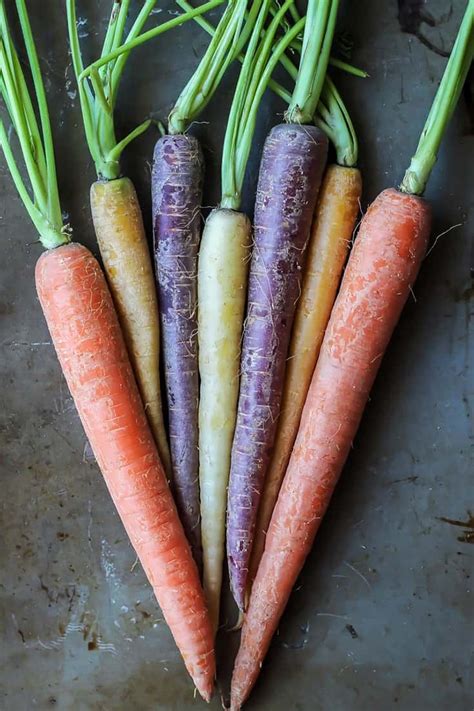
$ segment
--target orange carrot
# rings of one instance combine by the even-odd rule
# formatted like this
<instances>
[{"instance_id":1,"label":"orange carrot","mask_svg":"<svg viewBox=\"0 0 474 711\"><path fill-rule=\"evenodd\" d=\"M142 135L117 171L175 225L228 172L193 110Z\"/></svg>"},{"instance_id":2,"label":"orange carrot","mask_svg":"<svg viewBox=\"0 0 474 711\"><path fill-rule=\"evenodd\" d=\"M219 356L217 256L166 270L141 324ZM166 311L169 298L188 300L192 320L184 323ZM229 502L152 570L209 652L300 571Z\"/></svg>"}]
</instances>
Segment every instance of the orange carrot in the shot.
<instances>
[{"instance_id":1,"label":"orange carrot","mask_svg":"<svg viewBox=\"0 0 474 711\"><path fill-rule=\"evenodd\" d=\"M333 310L303 411L302 420L291 459L270 524L263 555L252 590L248 611L243 624L241 643L232 678L232 709L239 709L253 686L294 584L312 544L348 454L384 352L419 269L426 248L431 222L429 205L421 198L389 189L380 195L366 213Z\"/></svg>"},{"instance_id":2,"label":"orange carrot","mask_svg":"<svg viewBox=\"0 0 474 711\"><path fill-rule=\"evenodd\" d=\"M104 276L96 260L86 248L75 242L46 252L39 258L36 269L36 284L39 297L62 368L85 430L118 512L150 582L190 674L204 699L210 700L215 672L212 632L196 566L178 516L146 417L112 301Z\"/></svg>"},{"instance_id":3,"label":"orange carrot","mask_svg":"<svg viewBox=\"0 0 474 711\"><path fill-rule=\"evenodd\" d=\"M140 396L110 293L98 262L86 248L70 241L70 228L63 223L58 187L51 126L39 61L24 0L17 0L16 7L30 67L39 118L38 122L21 64L12 41L4 5L0 0L0 37L2 69L8 80L0 83L0 93L19 140L23 171L12 149L4 123L0 120L0 144L13 180L26 209L37 229L40 241L47 250L38 260L36 268L37 291L64 374L95 455L127 532L153 588L189 671L201 695L208 701L212 691L215 669L212 631L197 570L174 504Z\"/></svg>"},{"instance_id":4,"label":"orange carrot","mask_svg":"<svg viewBox=\"0 0 474 711\"><path fill-rule=\"evenodd\" d=\"M311 547L349 452L383 356L419 269L426 250L431 224L431 208L421 197L435 162L445 128L454 111L474 55L474 0L469 0L452 52L421 135L419 143L399 190L389 189L382 192L371 205L363 219L329 322L305 404L295 445L272 517L263 555L252 590L232 679L231 710L239 709L247 698L257 678L265 656L294 584Z\"/></svg>"}]
</instances>

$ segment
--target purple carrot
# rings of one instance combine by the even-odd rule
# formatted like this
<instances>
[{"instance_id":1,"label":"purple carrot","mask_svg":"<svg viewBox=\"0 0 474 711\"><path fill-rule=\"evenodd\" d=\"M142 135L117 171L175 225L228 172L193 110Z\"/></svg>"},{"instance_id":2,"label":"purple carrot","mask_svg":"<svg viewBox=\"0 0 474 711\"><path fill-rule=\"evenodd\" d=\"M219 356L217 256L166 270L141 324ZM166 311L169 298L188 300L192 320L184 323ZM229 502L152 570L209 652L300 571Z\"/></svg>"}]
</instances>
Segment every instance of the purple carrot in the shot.
<instances>
[{"instance_id":1,"label":"purple carrot","mask_svg":"<svg viewBox=\"0 0 474 711\"><path fill-rule=\"evenodd\" d=\"M154 153L152 183L154 250L160 313L164 372L169 418L169 429L172 470L172 486L178 509L196 561L201 567L200 503L199 499L198 412L199 387L197 325L197 269L201 224L200 210L202 201L204 163L199 143L194 137L187 135L166 135L157 142Z\"/></svg>"},{"instance_id":2,"label":"purple carrot","mask_svg":"<svg viewBox=\"0 0 474 711\"><path fill-rule=\"evenodd\" d=\"M328 141L324 133L313 125L302 126L282 124L273 128L266 140L261 161L254 218L254 246L250 270L247 313L241 356L241 381L236 429L233 442L227 516L227 552L232 593L240 609L244 609L246 583L258 505L273 444L280 407L287 352L295 308L299 296L305 248L310 234L311 222L327 157Z\"/></svg>"}]
</instances>

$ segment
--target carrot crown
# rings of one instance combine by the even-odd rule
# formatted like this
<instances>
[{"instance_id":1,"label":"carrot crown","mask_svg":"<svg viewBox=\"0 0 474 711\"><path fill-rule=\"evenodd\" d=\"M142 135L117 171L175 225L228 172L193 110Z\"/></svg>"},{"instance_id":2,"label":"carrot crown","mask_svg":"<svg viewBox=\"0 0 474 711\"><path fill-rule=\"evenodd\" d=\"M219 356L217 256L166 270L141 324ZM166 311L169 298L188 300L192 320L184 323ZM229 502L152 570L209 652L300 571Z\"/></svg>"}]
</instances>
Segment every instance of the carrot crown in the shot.
<instances>
[{"instance_id":1,"label":"carrot crown","mask_svg":"<svg viewBox=\"0 0 474 711\"><path fill-rule=\"evenodd\" d=\"M409 194L422 195L437 158L440 145L444 132L457 104L461 91L474 56L474 0L469 0L455 43L421 135L417 149L414 156L400 186L400 190Z\"/></svg>"},{"instance_id":2,"label":"carrot crown","mask_svg":"<svg viewBox=\"0 0 474 711\"><path fill-rule=\"evenodd\" d=\"M286 120L291 123L307 124L312 122L323 86L330 57L330 52L336 23L339 0L309 0L297 79L290 104L286 116Z\"/></svg>"},{"instance_id":3,"label":"carrot crown","mask_svg":"<svg viewBox=\"0 0 474 711\"><path fill-rule=\"evenodd\" d=\"M21 64L13 44L6 14L4 0L0 0L0 91L11 122L17 136L29 184L25 182L10 144L8 133L2 120L0 118L0 143L10 172L21 199L37 230L42 244L47 250L70 242L70 228L64 225L60 205L52 134L45 92L38 57L24 0L16 0L16 6L34 88L34 100L30 95ZM36 117L36 108L39 116L39 123Z\"/></svg>"},{"instance_id":4,"label":"carrot crown","mask_svg":"<svg viewBox=\"0 0 474 711\"><path fill-rule=\"evenodd\" d=\"M358 163L358 142L354 127L346 107L334 83L327 73L324 78L324 82L315 114L313 118L315 124L324 131L335 147L337 163L342 166L353 167ZM335 58L330 58L329 63L353 75L364 78L368 76L367 73ZM298 79L298 69L287 55L283 54L280 58L281 63L294 82ZM290 105L292 98L288 91L274 79L269 82L269 87ZM292 50L301 53L302 43L296 38L290 45ZM299 16L295 8L292 13L292 19L298 21ZM287 32L290 26L287 24L285 28Z\"/></svg>"},{"instance_id":5,"label":"carrot crown","mask_svg":"<svg viewBox=\"0 0 474 711\"><path fill-rule=\"evenodd\" d=\"M335 146L338 164L343 166L352 167L356 165L358 160L358 146L357 137L350 116L340 95L330 77L326 75L323 88L313 121L326 133ZM330 56L329 64L356 77L365 78L369 75L364 71L335 57ZM268 87L284 101L289 105L291 101L291 93L282 85L273 79L269 79ZM298 69L284 51L278 59L293 81L297 81ZM209 35L214 36L217 29L207 20L200 15L194 19ZM303 45L297 36L288 47L300 54ZM292 22L298 22L301 18L295 6L291 4L289 11ZM284 17L281 24L286 33L291 29L291 23ZM176 0L183 9L191 8L187 0ZM278 10L278 6L274 5L270 9L270 13L274 16ZM237 57L242 64L245 56L238 53ZM249 20L242 34L242 38L249 24Z\"/></svg>"},{"instance_id":6,"label":"carrot crown","mask_svg":"<svg viewBox=\"0 0 474 711\"><path fill-rule=\"evenodd\" d=\"M126 61L131 51L163 33L221 5L225 0L210 0L206 3L145 32L140 33L157 0L147 0L129 34L123 43L123 28L115 33L110 41L105 39L101 57L86 68L82 67L75 15L75 0L67 0L72 54L79 86L85 126L88 143L100 175L107 178L119 177L119 158L125 147L135 138L147 129L152 121L146 121L118 144L115 140L112 117L119 82ZM214 91L217 87L228 64L220 72L222 57L219 51L219 59L214 60L206 53L207 61L199 80L210 78L210 85L203 88L205 93L192 97L190 90L183 99L183 105L175 121L178 124L172 132L179 133L187 127L188 123L210 99ZM96 114L92 111L97 100L105 113L110 115L108 122L108 142L103 141L103 151L99 142L101 134L90 120ZM111 27L118 21L121 12L125 21L130 0L115 1L116 14L112 13L107 34L112 33ZM232 31L237 33L238 25L237 18L227 13L225 25L232 18L231 27L223 39L227 42L232 39ZM215 55L218 48L214 46L210 55ZM212 68L212 80L208 75ZM92 103L87 101L88 97L92 97ZM109 76L108 85L104 82ZM108 153L108 159L102 159ZM191 115L185 116L189 111ZM197 84L198 94L200 90Z\"/></svg>"},{"instance_id":7,"label":"carrot crown","mask_svg":"<svg viewBox=\"0 0 474 711\"><path fill-rule=\"evenodd\" d=\"M242 40L245 44L245 32L242 38L242 32L248 0L230 0L205 53L193 75L181 93L170 114L168 121L168 129L171 134L184 133L192 121L205 107L216 91L229 65L242 48ZM177 0L179 6L188 11L194 8L185 0Z\"/></svg>"},{"instance_id":8,"label":"carrot crown","mask_svg":"<svg viewBox=\"0 0 474 711\"><path fill-rule=\"evenodd\" d=\"M120 167L119 162L121 154L128 144L147 129L151 122L146 120L120 142L116 140L114 121L114 111L118 90L129 53L122 53L115 61L100 68L92 67L87 80L81 81L80 77L84 70L77 25L75 0L66 0L70 47L74 70L76 75L87 143L95 164L97 173L100 178L113 179L120 177ZM125 25L130 5L130 0L114 0L102 50L102 56L115 49L122 43L125 30ZM139 34L156 3L156 0L146 0L131 29L127 39L132 40Z\"/></svg>"},{"instance_id":9,"label":"carrot crown","mask_svg":"<svg viewBox=\"0 0 474 711\"><path fill-rule=\"evenodd\" d=\"M285 14L293 4L295 0L286 0L275 14L268 27L264 30L265 22L271 6L271 0L260 0L259 8L249 40L230 110L224 142L222 161L222 195L221 206L233 209L239 209L243 184L254 132L259 104L270 81L273 72L281 56L304 27L305 17L300 20L278 41L274 42L275 36Z\"/></svg>"}]
</instances>

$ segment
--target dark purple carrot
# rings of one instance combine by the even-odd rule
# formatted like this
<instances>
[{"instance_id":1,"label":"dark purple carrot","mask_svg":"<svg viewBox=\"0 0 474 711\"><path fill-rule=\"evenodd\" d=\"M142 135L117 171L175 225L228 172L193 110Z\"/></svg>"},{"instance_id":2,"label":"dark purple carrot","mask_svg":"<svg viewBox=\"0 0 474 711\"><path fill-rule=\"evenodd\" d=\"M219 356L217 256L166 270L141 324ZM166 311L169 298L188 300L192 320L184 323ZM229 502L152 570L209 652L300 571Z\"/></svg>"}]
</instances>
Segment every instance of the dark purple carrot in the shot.
<instances>
[{"instance_id":1,"label":"dark purple carrot","mask_svg":"<svg viewBox=\"0 0 474 711\"><path fill-rule=\"evenodd\" d=\"M301 61L293 95L286 118L290 122L273 128L265 143L260 168L254 219L254 247L250 269L247 316L241 355L241 381L236 428L233 441L227 515L227 551L231 588L240 611L245 609L245 594L258 507L273 446L280 409L287 353L295 309L300 292L305 250L310 234L311 224L327 156L328 140L325 134L312 123L325 77L339 0L310 0L306 20Z\"/></svg>"},{"instance_id":2,"label":"dark purple carrot","mask_svg":"<svg viewBox=\"0 0 474 711\"><path fill-rule=\"evenodd\" d=\"M237 422L234 438L228 499L227 548L233 595L242 610L257 509L272 449L280 408L287 353L294 313L300 290L302 268L314 210L327 157L328 141L324 133L315 126L282 125L273 128L266 141L261 162L255 209L254 247L250 270L247 314L241 357L241 383Z\"/></svg>"},{"instance_id":3,"label":"dark purple carrot","mask_svg":"<svg viewBox=\"0 0 474 711\"><path fill-rule=\"evenodd\" d=\"M201 564L200 513L198 475L198 397L199 387L197 333L197 269L201 227L200 209L202 202L203 172L204 164L199 142L193 137L186 135L165 135L155 145L152 185L154 250L162 335L162 346L169 419L169 433L173 478L172 485L178 509L197 562Z\"/></svg>"},{"instance_id":4,"label":"dark purple carrot","mask_svg":"<svg viewBox=\"0 0 474 711\"><path fill-rule=\"evenodd\" d=\"M158 141L155 148L152 181L154 248L160 312L165 386L167 397L172 477L172 486L184 527L199 566L202 560L199 483L198 415L199 391L197 321L197 267L201 230L201 211L204 163L202 153L197 139L186 133L190 124L211 98L241 41L241 32L248 0L239 0L228 5L205 54L195 72L181 93L169 116L169 133Z\"/></svg>"}]
</instances>

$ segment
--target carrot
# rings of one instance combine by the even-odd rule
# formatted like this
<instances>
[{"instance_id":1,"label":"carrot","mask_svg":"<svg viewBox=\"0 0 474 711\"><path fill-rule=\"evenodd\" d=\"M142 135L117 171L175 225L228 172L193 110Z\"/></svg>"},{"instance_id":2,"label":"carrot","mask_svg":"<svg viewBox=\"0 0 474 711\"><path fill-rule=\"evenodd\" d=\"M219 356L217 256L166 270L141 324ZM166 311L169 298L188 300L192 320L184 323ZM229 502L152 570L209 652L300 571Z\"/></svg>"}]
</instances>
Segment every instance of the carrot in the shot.
<instances>
[{"instance_id":1,"label":"carrot","mask_svg":"<svg viewBox=\"0 0 474 711\"><path fill-rule=\"evenodd\" d=\"M241 355L241 378L237 418L232 451L227 510L227 556L232 593L240 611L245 609L248 572L256 524L257 512L274 442L279 415L288 348L296 304L300 293L301 277L312 218L327 157L328 143L326 135L312 123L323 85L330 53L339 0L309 0L305 22L302 57L289 108L286 114L287 123L273 127L265 143L260 166L254 217L254 247L250 266L247 313ZM291 33L300 21L287 34L289 44Z\"/></svg>"},{"instance_id":2,"label":"carrot","mask_svg":"<svg viewBox=\"0 0 474 711\"><path fill-rule=\"evenodd\" d=\"M170 471L169 449L163 422L159 367L160 353L159 330L156 325L158 305L142 216L135 189L131 181L126 177L108 181L99 181L93 184L91 190L91 209L98 242L127 347L148 418L165 470Z\"/></svg>"},{"instance_id":3,"label":"carrot","mask_svg":"<svg viewBox=\"0 0 474 711\"><path fill-rule=\"evenodd\" d=\"M445 127L453 112L474 54L474 0L470 0L453 50L415 154L400 190L390 189L383 191L370 206L362 222L323 341L319 358L310 386L294 448L272 517L263 555L252 590L232 679L231 707L234 711L240 708L252 689L295 582L313 542L349 452L384 353L419 270L430 234L431 212L429 204L421 197L434 164Z\"/></svg>"},{"instance_id":4,"label":"carrot","mask_svg":"<svg viewBox=\"0 0 474 711\"><path fill-rule=\"evenodd\" d=\"M215 674L211 628L197 570L184 534L160 460L148 426L109 291L98 263L86 248L77 244L70 244L47 252L39 258L36 269L36 285L39 298L63 372L93 451L119 515L150 583L196 687L205 700L210 700Z\"/></svg>"},{"instance_id":5,"label":"carrot","mask_svg":"<svg viewBox=\"0 0 474 711\"><path fill-rule=\"evenodd\" d=\"M221 184L222 192L220 205L212 211L205 224L199 258L198 283L198 306L199 370L201 378L199 413L199 464L204 564L203 579L214 629L218 627L225 539L225 517L232 444L236 421L239 386L240 354L247 293L247 280L251 240L251 224L249 218L240 211L242 191L260 100L279 55L291 39L286 38L275 43L271 57L272 44L281 18L294 0L287 0L263 33L263 28L269 9L269 1L263 2L254 23L229 114L223 149Z\"/></svg>"},{"instance_id":6,"label":"carrot","mask_svg":"<svg viewBox=\"0 0 474 711\"><path fill-rule=\"evenodd\" d=\"M267 530L296 437L303 407L327 324L336 295L359 209L362 183L359 170L335 164L328 167L321 188L310 240L301 295L297 308L289 349L282 403L274 447L259 508L250 568L250 583L254 578L264 549Z\"/></svg>"},{"instance_id":7,"label":"carrot","mask_svg":"<svg viewBox=\"0 0 474 711\"><path fill-rule=\"evenodd\" d=\"M207 701L211 697L215 671L212 631L197 570L176 510L146 417L106 280L97 261L85 247L70 241L70 228L63 225L57 180L51 128L39 63L24 0L17 0L16 4L36 96L36 107L30 96L21 65L12 42L3 0L0 0L0 90L9 117L18 137L25 170L20 169L12 150L4 123L0 119L0 143L15 185L47 251L38 260L35 273L37 292L63 371L87 435L122 521L153 588L189 671L199 691Z\"/></svg>"},{"instance_id":8,"label":"carrot","mask_svg":"<svg viewBox=\"0 0 474 711\"><path fill-rule=\"evenodd\" d=\"M198 140L187 132L193 120L203 109L216 91L240 40L247 0L238 0L229 3L218 25L216 32L198 66L179 96L168 118L168 133L157 142L154 152L152 183L155 268L161 311L161 322L163 338L164 370L168 404L173 484L179 511L196 559L201 567L202 555L199 468L199 413L198 310L198 254L202 231L201 214L204 164L202 152ZM205 504L202 515L206 516L207 508Z\"/></svg>"},{"instance_id":9,"label":"carrot","mask_svg":"<svg viewBox=\"0 0 474 711\"><path fill-rule=\"evenodd\" d=\"M153 270L139 206L134 188L130 181L121 177L120 158L124 149L150 126L151 120L145 121L119 142L115 135L114 112L120 83L130 51L149 39L183 23L187 19L219 5L224 0L212 0L187 15L181 15L142 34L142 30L157 1L145 0L123 44L126 20L130 9L131 0L114 1L103 45L101 58L84 69L77 26L75 0L67 0L66 4L71 53L78 86L86 140L96 168L98 180L91 188L91 208L95 230L109 283L119 315L149 421L167 474L171 472L170 452L163 417L158 354L160 338L158 309L153 276ZM121 255L121 250L127 250L127 256Z\"/></svg>"},{"instance_id":10,"label":"carrot","mask_svg":"<svg viewBox=\"0 0 474 711\"><path fill-rule=\"evenodd\" d=\"M197 275L198 253L201 234L201 211L204 164L201 148L196 138L188 133L191 123L211 99L235 54L243 45L259 0L253 1L248 20L244 23L248 0L231 0L227 5L207 49L198 66L180 94L168 117L168 134L161 137L156 143L153 157L152 190L155 270L160 309L164 372L168 410L173 489L178 509L196 560L200 567L202 558L198 466L198 412L199 392L197 318ZM131 48L143 43L158 33L160 26L105 55L87 71L98 70L113 59L127 54ZM189 6L185 17L194 17L203 12L206 6L195 9Z\"/></svg>"},{"instance_id":11,"label":"carrot","mask_svg":"<svg viewBox=\"0 0 474 711\"><path fill-rule=\"evenodd\" d=\"M78 85L86 139L95 164L98 180L91 188L91 208L94 226L106 273L119 316L145 408L165 469L170 471L170 458L161 402L159 367L159 321L152 266L138 201L132 183L120 177L120 154L130 142L148 128L150 121L146 121L120 142L116 140L113 115L118 89L127 56L121 56L107 71L103 68L93 73L90 85L78 80L83 68L77 25L75 0L66 1L71 52ZM130 2L126 0L118 5L114 0L102 52L121 43ZM130 39L139 33L155 4L155 0L146 0L129 35Z\"/></svg>"},{"instance_id":12,"label":"carrot","mask_svg":"<svg viewBox=\"0 0 474 711\"><path fill-rule=\"evenodd\" d=\"M296 437L303 407L330 314L337 292L355 227L362 190L361 172L355 167L358 159L358 145L352 122L339 94L330 77L326 76L321 99L318 105L315 121L331 140L336 149L337 163L328 167L321 188L311 230L304 273L288 352L286 373L275 443L260 503L250 565L249 584L253 582L264 549L266 533ZM297 68L286 60L285 66L294 77Z\"/></svg>"}]
</instances>

